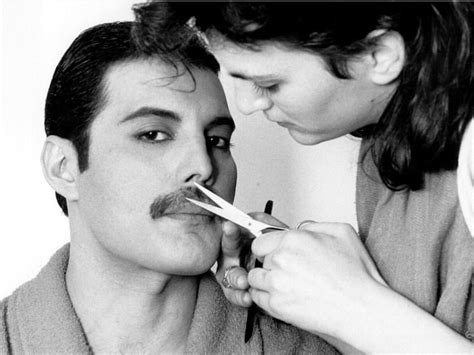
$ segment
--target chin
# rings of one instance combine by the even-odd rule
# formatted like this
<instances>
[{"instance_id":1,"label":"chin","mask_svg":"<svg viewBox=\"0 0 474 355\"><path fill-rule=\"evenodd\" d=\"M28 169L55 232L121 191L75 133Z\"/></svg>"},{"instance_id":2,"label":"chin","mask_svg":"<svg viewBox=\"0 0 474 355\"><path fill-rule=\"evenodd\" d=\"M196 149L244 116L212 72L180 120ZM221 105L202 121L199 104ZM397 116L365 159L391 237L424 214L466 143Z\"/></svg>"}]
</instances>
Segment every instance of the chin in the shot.
<instances>
[{"instance_id":1,"label":"chin","mask_svg":"<svg viewBox=\"0 0 474 355\"><path fill-rule=\"evenodd\" d=\"M217 260L219 254L220 248L220 244L219 247L214 248L205 250L195 251L196 253L187 256L181 265L180 270L176 270L176 274L184 276L197 276L205 273L210 270Z\"/></svg>"},{"instance_id":2,"label":"chin","mask_svg":"<svg viewBox=\"0 0 474 355\"><path fill-rule=\"evenodd\" d=\"M185 270L183 274L191 276L198 275L207 272L214 264L217 260L220 252L221 244L221 230L218 234L214 228L205 228L198 231L188 232L183 233L180 250L178 253L182 252L182 260Z\"/></svg>"},{"instance_id":3,"label":"chin","mask_svg":"<svg viewBox=\"0 0 474 355\"><path fill-rule=\"evenodd\" d=\"M184 217L178 216L174 218L168 217L161 218L153 222L146 236L142 240L142 244L140 248L139 258L145 255L147 257L141 260L141 264L150 269L167 274L187 276L194 276L204 273L209 270L218 258L221 246L222 229L221 224L214 221L210 222L204 218Z\"/></svg>"},{"instance_id":4,"label":"chin","mask_svg":"<svg viewBox=\"0 0 474 355\"><path fill-rule=\"evenodd\" d=\"M305 145L315 145L323 142L328 140L330 140L314 133L304 132L303 132L299 130L291 129L291 127L288 131L290 135L294 140L300 144Z\"/></svg>"}]
</instances>

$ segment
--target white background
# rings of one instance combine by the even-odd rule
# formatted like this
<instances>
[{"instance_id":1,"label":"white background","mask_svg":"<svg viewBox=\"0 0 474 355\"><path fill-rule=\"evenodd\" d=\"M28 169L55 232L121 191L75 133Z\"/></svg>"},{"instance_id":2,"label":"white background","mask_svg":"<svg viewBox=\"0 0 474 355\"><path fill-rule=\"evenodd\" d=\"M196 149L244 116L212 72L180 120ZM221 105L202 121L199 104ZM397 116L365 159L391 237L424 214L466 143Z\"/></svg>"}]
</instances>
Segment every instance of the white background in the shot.
<instances>
[{"instance_id":1,"label":"white background","mask_svg":"<svg viewBox=\"0 0 474 355\"><path fill-rule=\"evenodd\" d=\"M102 22L134 19L130 7L138 0L1 0L0 5L1 12L0 103L1 111L0 126L0 299L8 295L19 285L35 276L56 249L68 241L68 221L57 206L53 192L43 178L39 158L44 138L43 121L44 100L54 68L67 47L82 30ZM359 143L345 137L313 147L301 146L293 142L285 130L264 120L260 115L245 117L238 114L232 104L232 89L226 78L222 78L230 98L229 104L237 125L233 151L239 170L239 175L235 205L247 211L261 210L267 199L274 199L274 215L290 225L306 219L347 222L355 226L355 165Z\"/></svg>"}]
</instances>

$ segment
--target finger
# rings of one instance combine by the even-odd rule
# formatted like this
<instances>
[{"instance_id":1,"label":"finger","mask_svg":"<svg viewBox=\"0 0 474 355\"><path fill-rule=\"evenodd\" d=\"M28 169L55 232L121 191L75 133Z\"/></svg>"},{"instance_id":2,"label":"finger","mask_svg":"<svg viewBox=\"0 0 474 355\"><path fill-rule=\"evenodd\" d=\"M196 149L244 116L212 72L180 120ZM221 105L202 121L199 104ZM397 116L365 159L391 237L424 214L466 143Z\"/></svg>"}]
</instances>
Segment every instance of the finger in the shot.
<instances>
[{"instance_id":1,"label":"finger","mask_svg":"<svg viewBox=\"0 0 474 355\"><path fill-rule=\"evenodd\" d=\"M269 302L270 296L268 292L262 291L258 289L250 288L249 290L249 294L251 298L252 301L258 306L264 310L269 313Z\"/></svg>"},{"instance_id":2,"label":"finger","mask_svg":"<svg viewBox=\"0 0 474 355\"><path fill-rule=\"evenodd\" d=\"M241 231L239 227L235 224L226 220L222 225L223 235L221 244L222 246L222 251L224 255L231 257L238 257L240 252L241 242L240 238Z\"/></svg>"},{"instance_id":3,"label":"finger","mask_svg":"<svg viewBox=\"0 0 474 355\"><path fill-rule=\"evenodd\" d=\"M247 308L251 306L253 302L248 291L228 289L224 289L224 293L227 299L232 303L238 306L239 306Z\"/></svg>"},{"instance_id":4,"label":"finger","mask_svg":"<svg viewBox=\"0 0 474 355\"><path fill-rule=\"evenodd\" d=\"M263 234L254 240L251 247L252 253L260 259L264 257L275 250L281 243L284 237L287 232L285 231L273 231L275 232L270 232Z\"/></svg>"},{"instance_id":5,"label":"finger","mask_svg":"<svg viewBox=\"0 0 474 355\"><path fill-rule=\"evenodd\" d=\"M260 290L261 291L268 291L268 287L266 279L267 273L268 275L268 270L266 270L262 268L254 268L249 272L247 280L251 288Z\"/></svg>"},{"instance_id":6,"label":"finger","mask_svg":"<svg viewBox=\"0 0 474 355\"><path fill-rule=\"evenodd\" d=\"M248 277L247 271L244 268L240 267L236 267L231 269L227 272L227 279L231 288L234 289L239 290L246 290L249 288Z\"/></svg>"},{"instance_id":7,"label":"finger","mask_svg":"<svg viewBox=\"0 0 474 355\"><path fill-rule=\"evenodd\" d=\"M239 268L239 258L237 257L225 257L221 254L220 258L218 259L217 268L216 272L215 272L217 280L222 284L222 281L224 277L227 270L230 270L227 272L228 274L228 280L232 273L232 272ZM223 289L225 286L222 285ZM232 268L231 270L228 269Z\"/></svg>"},{"instance_id":8,"label":"finger","mask_svg":"<svg viewBox=\"0 0 474 355\"><path fill-rule=\"evenodd\" d=\"M329 235L334 236L339 236L343 234L347 234L351 230L355 234L356 234L355 230L348 224L342 223L320 222L314 222L308 221L303 224L298 230L304 230L311 231L316 233Z\"/></svg>"},{"instance_id":9,"label":"finger","mask_svg":"<svg viewBox=\"0 0 474 355\"><path fill-rule=\"evenodd\" d=\"M252 212L248 214L256 220L275 226L277 226L285 228L289 228L288 225L287 225L276 218L268 214L261 212Z\"/></svg>"}]
</instances>

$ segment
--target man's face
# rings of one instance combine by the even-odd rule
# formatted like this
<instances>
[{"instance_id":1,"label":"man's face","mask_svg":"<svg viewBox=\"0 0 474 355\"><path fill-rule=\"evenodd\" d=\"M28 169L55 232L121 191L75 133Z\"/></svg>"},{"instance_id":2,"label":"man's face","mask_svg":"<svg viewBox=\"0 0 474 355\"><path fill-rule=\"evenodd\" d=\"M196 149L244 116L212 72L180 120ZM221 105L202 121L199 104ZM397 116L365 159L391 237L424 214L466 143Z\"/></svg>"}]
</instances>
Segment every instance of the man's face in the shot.
<instances>
[{"instance_id":1,"label":"man's face","mask_svg":"<svg viewBox=\"0 0 474 355\"><path fill-rule=\"evenodd\" d=\"M220 220L205 211L188 203L184 198L195 191L193 181L197 181L229 201L233 201L236 179L236 167L229 149L229 143L234 127L221 86L216 75L209 71L192 69L195 80L188 73L170 80L176 73L175 69L158 60L136 60L111 66L105 77L105 103L90 128L89 166L78 178L79 198L76 205L80 220L79 238L87 239L89 244L111 259L168 274L192 275L207 271L219 255L221 232Z\"/></svg>"}]
</instances>

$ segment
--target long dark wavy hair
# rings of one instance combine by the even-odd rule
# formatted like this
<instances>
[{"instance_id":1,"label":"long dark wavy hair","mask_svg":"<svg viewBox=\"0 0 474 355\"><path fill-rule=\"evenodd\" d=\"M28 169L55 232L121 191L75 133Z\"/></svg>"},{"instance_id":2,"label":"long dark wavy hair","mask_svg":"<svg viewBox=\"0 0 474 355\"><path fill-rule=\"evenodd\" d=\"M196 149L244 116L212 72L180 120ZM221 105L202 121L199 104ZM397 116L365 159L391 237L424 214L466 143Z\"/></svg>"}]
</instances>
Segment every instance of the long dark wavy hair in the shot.
<instances>
[{"instance_id":1,"label":"long dark wavy hair","mask_svg":"<svg viewBox=\"0 0 474 355\"><path fill-rule=\"evenodd\" d=\"M178 2L164 3L154 1L134 7L137 19L142 28L143 42L148 46L153 46L153 38L162 31L164 24L189 24L190 19L198 29L210 35L217 33L226 39L250 49L258 50L260 44L270 41L277 41L289 47L313 52L324 59L330 72L336 77L351 80L347 65L349 60L377 46L377 38L368 39L367 34L376 29L399 32L405 41L406 61L399 78L396 91L376 125L364 130L365 137L371 139L371 153L380 175L386 186L394 190L410 189L415 190L423 188L425 174L455 169L462 136L473 114L473 43L472 32L473 6L471 2L423 2L415 3L390 1L361 3L321 2L291 3L251 2L185 3ZM154 16L160 11L160 21Z\"/></svg>"}]
</instances>

